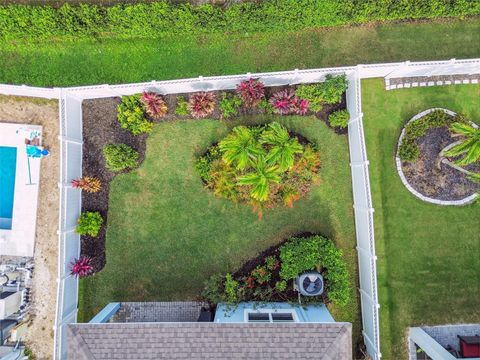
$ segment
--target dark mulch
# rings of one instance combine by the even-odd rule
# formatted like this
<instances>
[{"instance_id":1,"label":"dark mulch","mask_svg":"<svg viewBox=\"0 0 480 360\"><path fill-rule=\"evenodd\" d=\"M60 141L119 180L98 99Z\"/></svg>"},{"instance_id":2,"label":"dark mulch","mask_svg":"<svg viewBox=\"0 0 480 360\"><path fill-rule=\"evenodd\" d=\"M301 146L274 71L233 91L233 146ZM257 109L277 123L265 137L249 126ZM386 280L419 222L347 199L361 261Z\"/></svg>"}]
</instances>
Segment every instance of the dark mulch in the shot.
<instances>
[{"instance_id":1,"label":"dark mulch","mask_svg":"<svg viewBox=\"0 0 480 360\"><path fill-rule=\"evenodd\" d=\"M140 152L140 162L144 159L147 135L134 136L122 128L117 120L117 107L120 102L120 98L104 98L106 99L85 100L82 105L83 113L83 163L82 168L84 176L91 176L99 178L102 182L102 188L99 193L90 194L84 191L82 193L82 211L99 211L104 219L104 224L98 236L94 238L87 236L82 236L81 254L92 258L95 272L101 270L106 263L105 250L106 227L108 212L109 185L116 174L106 169L102 151L105 145L111 143L125 143Z\"/></svg>"},{"instance_id":2,"label":"dark mulch","mask_svg":"<svg viewBox=\"0 0 480 360\"><path fill-rule=\"evenodd\" d=\"M480 186L469 180L465 174L441 162L440 155L440 151L448 145L458 140L458 138L453 138L446 127L429 129L426 135L416 140L420 148L420 158L415 162L402 162L402 169L410 185L417 191L426 196L440 200L459 200L471 195L480 190Z\"/></svg>"},{"instance_id":3,"label":"dark mulch","mask_svg":"<svg viewBox=\"0 0 480 360\"><path fill-rule=\"evenodd\" d=\"M100 271L106 263L105 249L106 229L108 210L109 189L110 183L116 175L105 168L105 164L102 152L103 147L110 143L124 143L132 147L140 153L140 162L144 160L147 134L134 136L122 128L117 120L117 107L122 100L118 97L110 98L86 100L82 103L83 115L83 175L97 177L102 181L102 188L100 192L93 194L82 192L82 211L99 211L104 219L104 224L98 236L94 238L87 236L82 236L81 254L91 258L95 271ZM177 97L182 96L188 100L189 94L177 94L163 95L169 110L166 117L160 121L166 121L192 118L188 116L179 116L175 114ZM316 116L328 125L328 115L335 111L346 108L346 97L344 93L341 103L325 106ZM236 117L263 114L263 109L247 109L242 107ZM265 93L268 98L274 93L289 87L287 85L277 87L265 87ZM217 105L214 112L209 118L220 119L221 115L218 104L222 91L216 91L217 99ZM335 129L336 134L346 134L346 129ZM224 92L235 93L231 89Z\"/></svg>"},{"instance_id":4,"label":"dark mulch","mask_svg":"<svg viewBox=\"0 0 480 360\"><path fill-rule=\"evenodd\" d=\"M236 272L232 274L235 279L239 279L250 276L253 270L259 266L265 265L265 259L270 256L272 256L279 260L280 253L280 249L290 238L284 240L280 243L265 250L252 259L243 264ZM279 294L274 292L269 301L285 301L298 302L298 292L293 290L293 279L288 282L287 290ZM279 272L280 271L280 267L277 269L272 271L270 281L268 282L270 287L274 288L276 283L281 280ZM300 233L291 237L302 238L306 238L317 235L312 233ZM326 291L320 297L322 302L327 303L329 302ZM308 302L308 298L302 297L302 302ZM311 299L318 303L319 297L315 297Z\"/></svg>"}]
</instances>

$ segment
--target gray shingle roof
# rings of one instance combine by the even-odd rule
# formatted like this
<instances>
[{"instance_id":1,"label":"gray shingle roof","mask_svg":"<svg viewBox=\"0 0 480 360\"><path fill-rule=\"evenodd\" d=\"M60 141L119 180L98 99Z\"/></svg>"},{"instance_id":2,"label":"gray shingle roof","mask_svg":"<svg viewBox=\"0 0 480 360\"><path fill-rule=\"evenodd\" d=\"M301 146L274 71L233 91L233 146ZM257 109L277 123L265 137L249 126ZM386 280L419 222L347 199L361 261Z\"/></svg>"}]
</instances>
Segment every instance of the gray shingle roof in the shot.
<instances>
[{"instance_id":1,"label":"gray shingle roof","mask_svg":"<svg viewBox=\"0 0 480 360\"><path fill-rule=\"evenodd\" d=\"M104 324L72 324L68 326L68 360L106 360L121 359L126 360L167 359L212 360L263 359L267 360L286 359L352 360L351 324L347 323L270 323L266 324L230 323L108 323Z\"/></svg>"}]
</instances>

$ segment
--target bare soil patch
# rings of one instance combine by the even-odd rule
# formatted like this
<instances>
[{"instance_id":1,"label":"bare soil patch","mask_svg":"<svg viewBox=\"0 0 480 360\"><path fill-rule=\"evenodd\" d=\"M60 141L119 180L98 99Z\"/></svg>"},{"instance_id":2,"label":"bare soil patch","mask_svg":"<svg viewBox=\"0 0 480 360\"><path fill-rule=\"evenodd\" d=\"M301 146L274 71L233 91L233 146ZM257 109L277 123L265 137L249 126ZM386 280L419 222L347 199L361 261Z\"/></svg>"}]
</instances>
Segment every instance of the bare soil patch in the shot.
<instances>
[{"instance_id":1,"label":"bare soil patch","mask_svg":"<svg viewBox=\"0 0 480 360\"><path fill-rule=\"evenodd\" d=\"M441 162L440 152L447 146L460 139L452 137L450 131L445 127L441 127L427 130L426 135L417 139L417 143L420 149L420 155L417 161L413 162L402 162L402 170L408 182L415 190L428 197L440 200L460 200L471 195L480 190L480 185L473 182L468 179L467 175ZM473 165L467 169L473 170Z\"/></svg>"},{"instance_id":2,"label":"bare soil patch","mask_svg":"<svg viewBox=\"0 0 480 360\"><path fill-rule=\"evenodd\" d=\"M31 319L25 341L39 360L52 359L54 342L53 329L56 309L58 242L58 218L59 192L57 184L59 177L59 153L58 102L54 100L48 100L29 98L0 96L0 121L5 122L41 125L43 129L42 138L43 145L50 150L50 155L42 160L37 219L34 259L35 268L32 280L32 296Z\"/></svg>"}]
</instances>

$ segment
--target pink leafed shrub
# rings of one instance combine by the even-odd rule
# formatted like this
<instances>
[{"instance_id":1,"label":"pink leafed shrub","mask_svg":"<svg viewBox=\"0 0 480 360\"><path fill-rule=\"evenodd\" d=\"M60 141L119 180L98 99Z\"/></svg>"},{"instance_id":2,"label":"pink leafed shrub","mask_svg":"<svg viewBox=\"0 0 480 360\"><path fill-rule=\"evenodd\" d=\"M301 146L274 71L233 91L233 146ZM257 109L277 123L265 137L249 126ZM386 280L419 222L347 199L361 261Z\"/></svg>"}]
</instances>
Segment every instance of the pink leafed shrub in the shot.
<instances>
[{"instance_id":1,"label":"pink leafed shrub","mask_svg":"<svg viewBox=\"0 0 480 360\"><path fill-rule=\"evenodd\" d=\"M309 104L308 100L295 98L295 102L293 104L292 102L291 112L300 115L306 115L309 109Z\"/></svg>"},{"instance_id":2,"label":"pink leafed shrub","mask_svg":"<svg viewBox=\"0 0 480 360\"><path fill-rule=\"evenodd\" d=\"M281 115L295 114L304 115L308 112L309 104L307 100L296 98L294 90L286 89L273 94L269 101L273 108L275 113Z\"/></svg>"},{"instance_id":3,"label":"pink leafed shrub","mask_svg":"<svg viewBox=\"0 0 480 360\"><path fill-rule=\"evenodd\" d=\"M85 256L81 256L81 257L72 261L71 266L71 274L80 278L88 276L92 274L93 272L93 268L90 263L91 263L91 258Z\"/></svg>"},{"instance_id":4,"label":"pink leafed shrub","mask_svg":"<svg viewBox=\"0 0 480 360\"><path fill-rule=\"evenodd\" d=\"M213 113L215 106L216 95L212 92L201 92L190 95L188 103L188 108L192 117L197 118L204 118Z\"/></svg>"},{"instance_id":5,"label":"pink leafed shrub","mask_svg":"<svg viewBox=\"0 0 480 360\"><path fill-rule=\"evenodd\" d=\"M236 89L237 94L240 96L245 106L250 107L256 107L264 97L265 93L264 84L258 80L250 79L245 81L244 81L239 84Z\"/></svg>"},{"instance_id":6,"label":"pink leafed shrub","mask_svg":"<svg viewBox=\"0 0 480 360\"><path fill-rule=\"evenodd\" d=\"M159 94L152 92L144 92L140 98L140 100L144 106L145 112L150 116L155 119L159 119L164 117L168 113L168 108L162 96Z\"/></svg>"}]
</instances>

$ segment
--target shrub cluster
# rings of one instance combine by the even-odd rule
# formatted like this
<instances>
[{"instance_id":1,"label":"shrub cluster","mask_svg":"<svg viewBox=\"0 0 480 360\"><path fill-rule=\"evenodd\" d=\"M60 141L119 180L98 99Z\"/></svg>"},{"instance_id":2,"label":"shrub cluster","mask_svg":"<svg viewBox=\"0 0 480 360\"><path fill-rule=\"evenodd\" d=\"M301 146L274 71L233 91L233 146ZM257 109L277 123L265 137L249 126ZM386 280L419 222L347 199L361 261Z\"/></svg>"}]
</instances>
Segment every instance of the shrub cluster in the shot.
<instances>
[{"instance_id":1,"label":"shrub cluster","mask_svg":"<svg viewBox=\"0 0 480 360\"><path fill-rule=\"evenodd\" d=\"M332 127L347 128L350 117L349 112L346 110L340 110L330 114L328 118L329 122Z\"/></svg>"},{"instance_id":2,"label":"shrub cluster","mask_svg":"<svg viewBox=\"0 0 480 360\"><path fill-rule=\"evenodd\" d=\"M286 301L293 300L297 295L288 291L293 287L293 282L296 277L305 271L314 270L320 271L324 275L326 299L337 305L344 306L350 301L350 281L346 264L343 259L341 250L337 249L332 241L320 236L314 236L307 238L292 238L279 248L279 255L269 256L264 259L262 263L245 275L234 276L230 274L222 275L215 275L206 281L202 296L209 301L213 303L225 302L229 304L233 304L243 301L269 301L280 299Z\"/></svg>"},{"instance_id":3,"label":"shrub cluster","mask_svg":"<svg viewBox=\"0 0 480 360\"><path fill-rule=\"evenodd\" d=\"M308 101L310 108L313 112L317 112L321 110L323 104L334 104L340 102L343 94L348 89L348 80L346 79L346 75L340 75L336 76L328 74L324 82L315 84L308 84L300 85L295 92L297 97Z\"/></svg>"},{"instance_id":4,"label":"shrub cluster","mask_svg":"<svg viewBox=\"0 0 480 360\"><path fill-rule=\"evenodd\" d=\"M413 162L417 160L420 154L420 150L417 144L417 139L425 135L429 129L443 127L450 127L455 122L465 123L466 119L459 115L453 117L442 110L436 110L416 120L409 122L405 127L405 133L399 148L399 156L401 160Z\"/></svg>"},{"instance_id":5,"label":"shrub cluster","mask_svg":"<svg viewBox=\"0 0 480 360\"><path fill-rule=\"evenodd\" d=\"M275 121L267 126L252 127L238 126L234 128L230 134L216 145L212 146L205 155L197 159L196 168L208 188L212 189L217 196L240 202L249 203L259 210L259 215L264 207L273 207L282 203L289 206L302 195L309 191L312 182L317 179L319 164L319 153L310 144L302 145L296 136L290 134L286 128Z\"/></svg>"},{"instance_id":6,"label":"shrub cluster","mask_svg":"<svg viewBox=\"0 0 480 360\"><path fill-rule=\"evenodd\" d=\"M88 235L93 237L97 236L103 223L103 219L99 212L93 212L87 211L81 213L80 217L78 218L77 223L76 232L81 235Z\"/></svg>"},{"instance_id":7,"label":"shrub cluster","mask_svg":"<svg viewBox=\"0 0 480 360\"><path fill-rule=\"evenodd\" d=\"M237 115L239 109L242 104L242 99L238 96L223 92L222 95L219 106L220 106L221 116L224 119L229 119L229 118Z\"/></svg>"},{"instance_id":8,"label":"shrub cluster","mask_svg":"<svg viewBox=\"0 0 480 360\"><path fill-rule=\"evenodd\" d=\"M36 39L69 36L73 38L84 37L114 36L125 38L133 38L170 35L208 33L232 33L275 32L293 31L302 29L376 21L476 15L480 15L480 5L479 1L457 0L405 0L401 1L389 0L370 1L366 0L269 0L271 1L235 3L226 8L206 4L199 6L194 6L187 3L175 4L166 1L108 6L83 4L72 6L67 3L58 8L42 6L8 5L0 7L0 38L11 40L22 38Z\"/></svg>"},{"instance_id":9,"label":"shrub cluster","mask_svg":"<svg viewBox=\"0 0 480 360\"><path fill-rule=\"evenodd\" d=\"M129 131L134 135L138 135L143 133L147 133L151 131L153 127L153 123L147 120L144 110L144 106L139 95L133 95L131 96L123 96L121 104L117 108L117 118L120 123L121 127Z\"/></svg>"},{"instance_id":10,"label":"shrub cluster","mask_svg":"<svg viewBox=\"0 0 480 360\"><path fill-rule=\"evenodd\" d=\"M138 165L139 153L133 149L129 146L125 144L119 143L121 144L107 144L103 149L103 154L105 159L106 167L112 171L117 172L130 168L134 168Z\"/></svg>"}]
</instances>

